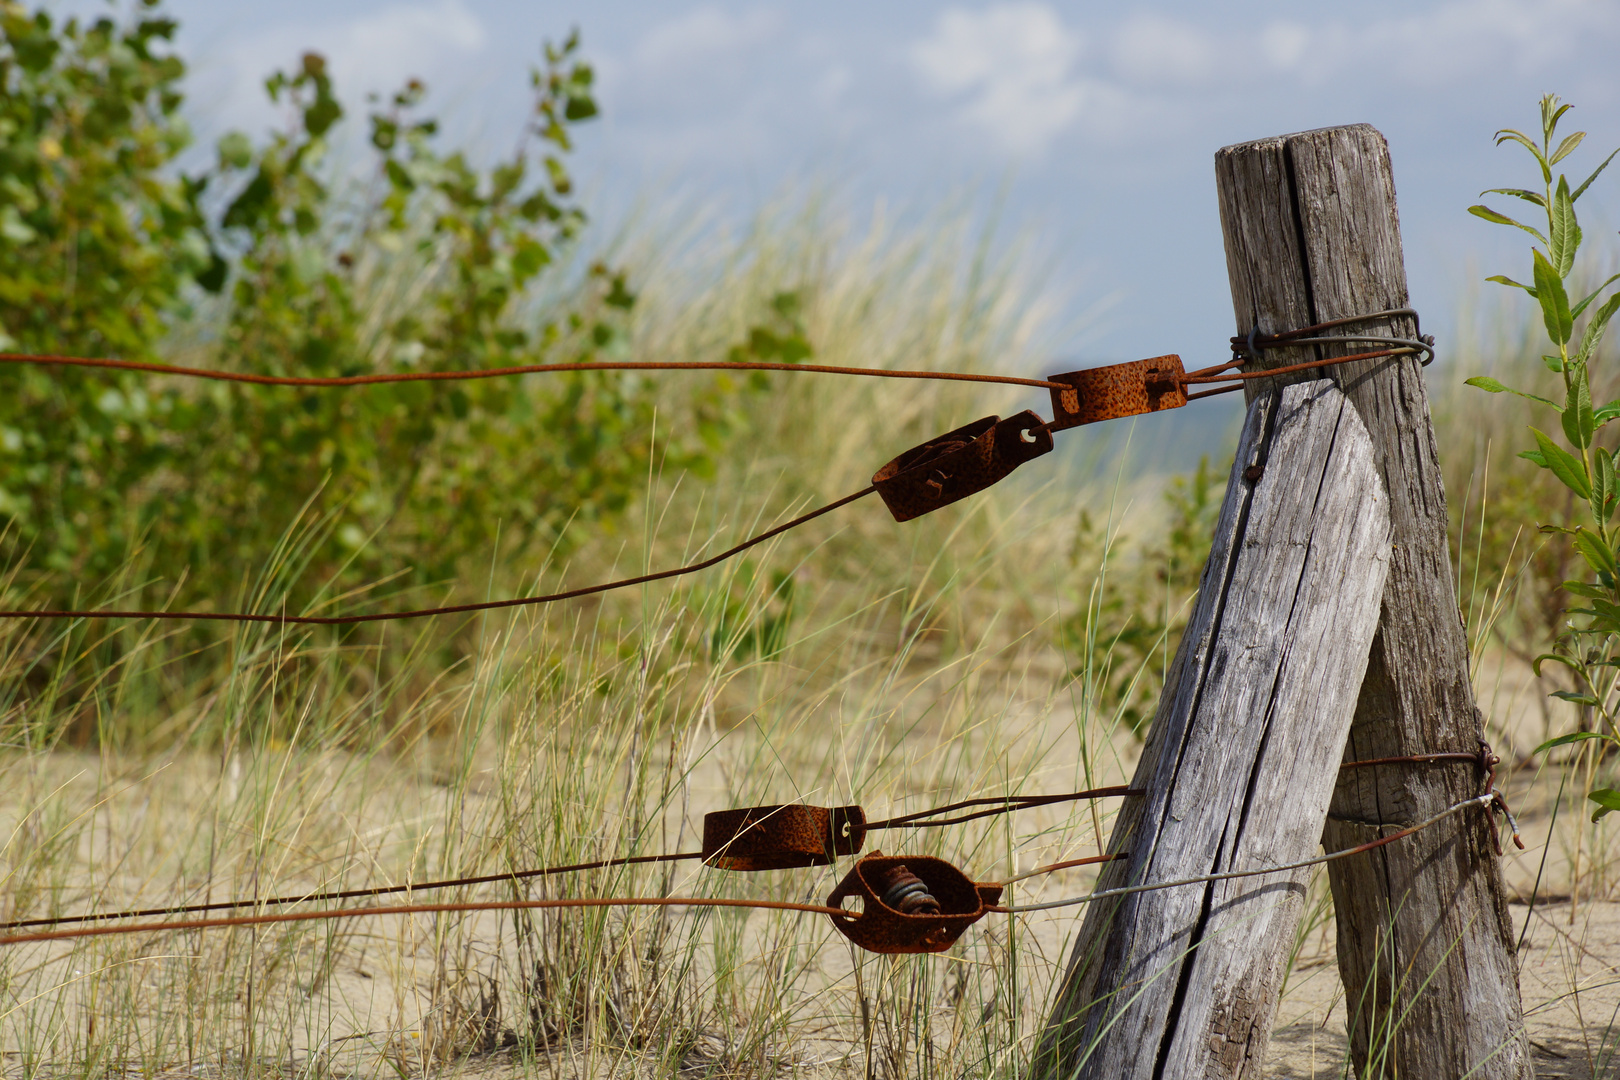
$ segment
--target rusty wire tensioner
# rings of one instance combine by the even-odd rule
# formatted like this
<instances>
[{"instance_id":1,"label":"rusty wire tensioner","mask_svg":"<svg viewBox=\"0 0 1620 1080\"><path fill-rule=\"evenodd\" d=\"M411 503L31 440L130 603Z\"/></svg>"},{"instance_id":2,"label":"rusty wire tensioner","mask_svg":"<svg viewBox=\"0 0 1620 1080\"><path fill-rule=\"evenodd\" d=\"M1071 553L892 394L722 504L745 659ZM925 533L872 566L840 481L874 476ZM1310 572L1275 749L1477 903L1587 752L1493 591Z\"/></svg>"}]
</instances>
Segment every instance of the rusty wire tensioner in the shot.
<instances>
[{"instance_id":1,"label":"rusty wire tensioner","mask_svg":"<svg viewBox=\"0 0 1620 1080\"><path fill-rule=\"evenodd\" d=\"M1286 375L1348 362L1417 354L1425 367L1434 359L1434 338L1420 333L1416 310L1401 307L1263 335L1256 326L1245 336L1231 338L1233 360L1188 372L1179 356L1174 354L1048 376L1054 418L1048 423L1029 410L1008 418L986 417L915 447L886 464L873 476L873 484L897 522L911 520L989 487L1024 463L1052 451L1052 432L1077 426L1182 407L1192 400L1240 389L1246 380ZM1257 360L1264 349L1359 343L1381 346L1372 351L1305 362L1264 370L1237 372L1231 370ZM1411 317L1417 336L1406 338L1356 333L1325 335L1327 331L1360 323ZM1189 385L1222 384L1204 392L1188 393Z\"/></svg>"},{"instance_id":2,"label":"rusty wire tensioner","mask_svg":"<svg viewBox=\"0 0 1620 1080\"><path fill-rule=\"evenodd\" d=\"M1048 422L1029 409L1006 419L989 416L916 446L887 464L873 476L873 484L897 522L910 520L990 487L1026 462L1053 450L1052 432L1076 426L1184 406L1189 401L1184 382L1186 374L1179 356L1170 355L1050 376L1050 382L1067 384L1050 390L1054 419Z\"/></svg>"},{"instance_id":3,"label":"rusty wire tensioner","mask_svg":"<svg viewBox=\"0 0 1620 1080\"><path fill-rule=\"evenodd\" d=\"M1049 426L1035 412L1027 410L1004 420L996 416L985 417L910 449L881 468L873 477L873 484L896 521L908 521L992 486L1025 462L1050 452L1054 447Z\"/></svg>"},{"instance_id":4,"label":"rusty wire tensioner","mask_svg":"<svg viewBox=\"0 0 1620 1080\"><path fill-rule=\"evenodd\" d=\"M830 865L835 857L857 854L861 850L867 830L865 814L861 806L824 807L789 803L711 812L704 816L702 862L714 868L741 871L757 871Z\"/></svg>"},{"instance_id":5,"label":"rusty wire tensioner","mask_svg":"<svg viewBox=\"0 0 1620 1080\"><path fill-rule=\"evenodd\" d=\"M861 907L844 915L828 915L840 932L861 948L874 953L892 954L941 952L949 948L969 926L984 916L1002 898L1003 885L992 883L975 883L946 860L925 856L887 856L876 850L857 861L826 901L827 906L843 908L845 900L856 899Z\"/></svg>"}]
</instances>

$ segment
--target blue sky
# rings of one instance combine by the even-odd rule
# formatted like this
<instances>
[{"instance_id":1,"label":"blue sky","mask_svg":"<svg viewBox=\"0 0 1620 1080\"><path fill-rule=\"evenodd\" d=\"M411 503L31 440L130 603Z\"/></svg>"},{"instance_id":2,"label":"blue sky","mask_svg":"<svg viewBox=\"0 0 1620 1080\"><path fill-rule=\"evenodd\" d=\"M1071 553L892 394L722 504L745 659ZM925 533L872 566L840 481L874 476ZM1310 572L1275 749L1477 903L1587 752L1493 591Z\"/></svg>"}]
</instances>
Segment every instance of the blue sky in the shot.
<instances>
[{"instance_id":1,"label":"blue sky","mask_svg":"<svg viewBox=\"0 0 1620 1080\"><path fill-rule=\"evenodd\" d=\"M507 0L170 0L193 71L191 118L202 135L271 125L260 81L311 46L327 54L347 99L425 77L456 142L500 149L522 121L528 69L542 40L578 27L599 74L604 117L583 140L577 166L606 225L640 199L743 215L791 185L823 184L853 211L878 205L924 218L929 208L967 193L982 207L1000 205L1003 237L1029 236L1066 303L1064 350L1085 364L1179 351L1192 363L1215 360L1233 329L1213 186L1212 154L1225 143L1359 120L1380 127L1392 145L1413 294L1430 328L1445 333L1471 280L1523 268L1524 244L1464 213L1483 187L1528 183L1527 156L1491 145L1497 127L1533 127L1538 95L1554 90L1578 106L1570 118L1592 135L1570 170L1584 175L1620 138L1620 4L1613 0L1461 0L1342 3L992 3L784 3L603 0L588 4ZM1584 200L1589 233L1616 244L1612 226L1620 166Z\"/></svg>"}]
</instances>

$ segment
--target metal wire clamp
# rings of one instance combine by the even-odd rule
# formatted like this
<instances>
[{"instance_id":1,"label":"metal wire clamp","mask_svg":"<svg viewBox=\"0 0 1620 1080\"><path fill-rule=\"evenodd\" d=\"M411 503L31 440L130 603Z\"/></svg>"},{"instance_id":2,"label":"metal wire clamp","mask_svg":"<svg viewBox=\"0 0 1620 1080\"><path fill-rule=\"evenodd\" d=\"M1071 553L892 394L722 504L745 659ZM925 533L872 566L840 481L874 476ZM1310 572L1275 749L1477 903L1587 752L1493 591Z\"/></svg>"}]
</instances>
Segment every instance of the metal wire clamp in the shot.
<instances>
[{"instance_id":1,"label":"metal wire clamp","mask_svg":"<svg viewBox=\"0 0 1620 1080\"><path fill-rule=\"evenodd\" d=\"M928 856L887 856L876 850L858 861L826 900L827 907L842 908L846 899L858 899L861 908L829 917L838 930L863 950L883 954L928 953L946 951L968 927L981 918L1002 898L1003 886L993 883L975 883L948 861Z\"/></svg>"},{"instance_id":2,"label":"metal wire clamp","mask_svg":"<svg viewBox=\"0 0 1620 1080\"><path fill-rule=\"evenodd\" d=\"M794 804L723 810L704 815L702 860L709 867L740 871L757 871L831 865L835 857L856 854L862 849L866 831L866 817L861 806L826 807Z\"/></svg>"},{"instance_id":3,"label":"metal wire clamp","mask_svg":"<svg viewBox=\"0 0 1620 1080\"><path fill-rule=\"evenodd\" d=\"M1052 451L1053 445L1050 426L1034 412L1028 410L1004 419L988 416L910 449L882 467L873 477L873 485L897 522L908 521L992 486L1024 463Z\"/></svg>"}]
</instances>

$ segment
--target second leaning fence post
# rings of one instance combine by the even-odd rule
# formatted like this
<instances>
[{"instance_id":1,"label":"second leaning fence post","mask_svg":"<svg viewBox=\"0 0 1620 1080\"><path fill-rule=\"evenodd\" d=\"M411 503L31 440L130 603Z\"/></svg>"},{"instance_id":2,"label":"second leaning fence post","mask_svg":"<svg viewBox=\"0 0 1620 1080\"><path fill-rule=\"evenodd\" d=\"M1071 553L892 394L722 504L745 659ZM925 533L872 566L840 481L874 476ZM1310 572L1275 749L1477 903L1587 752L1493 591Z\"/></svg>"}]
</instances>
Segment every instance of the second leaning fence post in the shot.
<instances>
[{"instance_id":1,"label":"second leaning fence post","mask_svg":"<svg viewBox=\"0 0 1620 1080\"><path fill-rule=\"evenodd\" d=\"M1358 1075L1516 1080L1534 1075L1521 1013L1516 961L1499 868L1483 825L1432 831L1330 866L1352 1054ZM1238 334L1255 327L1265 333L1407 307L1408 298L1390 157L1383 136L1364 123L1230 145L1215 156L1219 199ZM1421 366L1409 356L1329 368L1365 424L1373 442L1377 472L1389 496L1392 544L1382 608L1346 751L1346 761L1477 749L1482 728L1470 685L1468 648L1450 572L1446 503ZM1411 823L1481 790L1474 768L1394 765L1343 772L1322 838L1329 851L1351 847ZM1357 352L1356 347L1314 346L1265 352L1262 367ZM1356 327L1362 333L1412 337L1417 328L1405 316Z\"/></svg>"}]
</instances>

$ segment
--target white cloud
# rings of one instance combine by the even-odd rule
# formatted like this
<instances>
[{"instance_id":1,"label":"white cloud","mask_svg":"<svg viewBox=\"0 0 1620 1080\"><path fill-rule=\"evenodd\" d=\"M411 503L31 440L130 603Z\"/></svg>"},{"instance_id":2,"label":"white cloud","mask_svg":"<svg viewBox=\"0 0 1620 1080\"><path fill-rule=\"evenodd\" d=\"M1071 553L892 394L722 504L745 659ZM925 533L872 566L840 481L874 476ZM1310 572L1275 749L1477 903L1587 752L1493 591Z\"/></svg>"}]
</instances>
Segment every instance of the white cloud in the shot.
<instances>
[{"instance_id":1,"label":"white cloud","mask_svg":"<svg viewBox=\"0 0 1620 1080\"><path fill-rule=\"evenodd\" d=\"M936 94L962 98L961 116L1013 153L1036 154L1079 116L1090 95L1090 84L1072 74L1084 44L1047 3L1002 3L977 12L952 8L940 16L932 33L910 47L910 62L926 86Z\"/></svg>"},{"instance_id":2,"label":"white cloud","mask_svg":"<svg viewBox=\"0 0 1620 1080\"><path fill-rule=\"evenodd\" d=\"M1297 66L1305 56L1312 40L1311 30L1297 23L1282 21L1268 24L1262 30L1259 36L1259 48L1261 56L1273 66L1280 69L1291 69Z\"/></svg>"},{"instance_id":3,"label":"white cloud","mask_svg":"<svg viewBox=\"0 0 1620 1080\"><path fill-rule=\"evenodd\" d=\"M1217 75L1220 69L1220 51L1214 38L1206 32L1190 24L1155 15L1131 18L1120 27L1114 38L1112 51L1115 65L1120 74L1133 80L1161 85L1165 83L1201 83Z\"/></svg>"},{"instance_id":4,"label":"white cloud","mask_svg":"<svg viewBox=\"0 0 1620 1080\"><path fill-rule=\"evenodd\" d=\"M718 56L730 56L762 43L774 34L782 20L776 13L756 9L740 15L733 15L717 7L706 5L654 27L637 44L634 50L634 62L642 74L689 68L712 60Z\"/></svg>"},{"instance_id":5,"label":"white cloud","mask_svg":"<svg viewBox=\"0 0 1620 1080\"><path fill-rule=\"evenodd\" d=\"M1413 8L1400 15L1358 23L1328 20L1311 27L1294 21L1272 22L1260 30L1259 55L1275 70L1295 72L1307 85L1315 86L1356 73L1412 84L1444 84L1493 72L1527 74L1543 71L1600 40L1620 38L1620 6L1609 0L1452 0L1423 9ZM1225 43L1230 50L1242 47L1242 41L1234 36Z\"/></svg>"}]
</instances>

